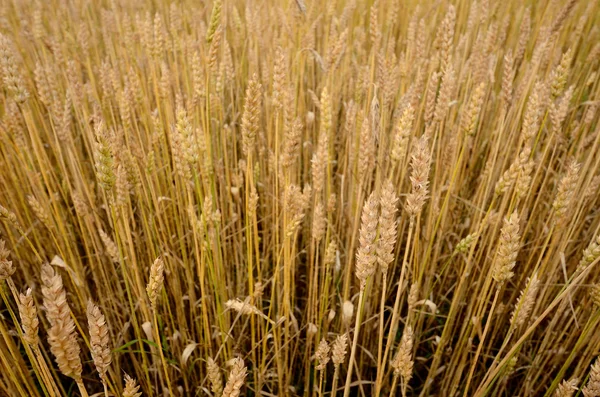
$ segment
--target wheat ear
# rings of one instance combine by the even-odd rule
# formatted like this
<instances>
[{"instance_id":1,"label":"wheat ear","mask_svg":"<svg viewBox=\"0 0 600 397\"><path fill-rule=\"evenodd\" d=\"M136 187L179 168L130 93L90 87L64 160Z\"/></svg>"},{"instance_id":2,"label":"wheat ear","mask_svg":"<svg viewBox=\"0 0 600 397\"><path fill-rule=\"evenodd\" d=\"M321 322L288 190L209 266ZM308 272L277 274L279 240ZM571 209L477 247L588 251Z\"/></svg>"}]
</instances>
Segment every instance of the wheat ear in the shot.
<instances>
[{"instance_id":1,"label":"wheat ear","mask_svg":"<svg viewBox=\"0 0 600 397\"><path fill-rule=\"evenodd\" d=\"M98 307L90 299L87 304L87 315L90 338L90 348L93 360L104 387L105 395L108 395L106 377L106 373L111 362L111 357L109 345L109 333L105 318L103 314Z\"/></svg>"}]
</instances>

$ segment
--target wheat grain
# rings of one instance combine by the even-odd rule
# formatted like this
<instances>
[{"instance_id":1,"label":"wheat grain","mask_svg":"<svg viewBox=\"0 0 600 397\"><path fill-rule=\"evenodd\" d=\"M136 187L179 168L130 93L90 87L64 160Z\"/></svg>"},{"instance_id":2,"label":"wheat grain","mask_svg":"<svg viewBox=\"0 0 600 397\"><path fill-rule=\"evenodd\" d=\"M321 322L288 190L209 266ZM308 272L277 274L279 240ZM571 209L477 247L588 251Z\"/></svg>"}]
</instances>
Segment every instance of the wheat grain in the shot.
<instances>
[{"instance_id":1,"label":"wheat grain","mask_svg":"<svg viewBox=\"0 0 600 397\"><path fill-rule=\"evenodd\" d=\"M399 348L391 364L394 369L394 377L401 377L403 383L402 394L406 395L406 386L412 378L414 363L412 358L413 340L413 332L411 326L405 326Z\"/></svg>"},{"instance_id":2,"label":"wheat grain","mask_svg":"<svg viewBox=\"0 0 600 397\"><path fill-rule=\"evenodd\" d=\"M595 397L600 396L600 361L597 359L591 367L589 375L589 379L587 383L581 390L584 396L585 397Z\"/></svg>"},{"instance_id":3,"label":"wheat grain","mask_svg":"<svg viewBox=\"0 0 600 397\"><path fill-rule=\"evenodd\" d=\"M82 366L80 356L80 350L75 329L75 324L71 316L71 311L66 299L66 294L60 274L56 273L50 264L44 264L42 267L41 278L43 283L42 290L44 306L46 310L48 320L51 326L48 332L48 342L61 372L79 382L81 380Z\"/></svg>"},{"instance_id":4,"label":"wheat grain","mask_svg":"<svg viewBox=\"0 0 600 397\"><path fill-rule=\"evenodd\" d=\"M106 373L111 362L111 355L109 345L109 330L104 316L98 307L90 300L87 305L87 312L88 324L90 335L90 348L96 369L102 380L106 383Z\"/></svg>"},{"instance_id":5,"label":"wheat grain","mask_svg":"<svg viewBox=\"0 0 600 397\"><path fill-rule=\"evenodd\" d=\"M315 369L323 371L325 370L326 366L330 359L329 352L330 354L330 349L329 345L325 339L322 339L319 344L316 352L315 357L318 363Z\"/></svg>"},{"instance_id":6,"label":"wheat grain","mask_svg":"<svg viewBox=\"0 0 600 397\"><path fill-rule=\"evenodd\" d=\"M123 391L123 397L138 397L142 396L142 393L138 391L140 387L137 383L137 381L129 376L130 375L125 374L124 380L125 382L125 387Z\"/></svg>"},{"instance_id":7,"label":"wheat grain","mask_svg":"<svg viewBox=\"0 0 600 397\"><path fill-rule=\"evenodd\" d=\"M356 254L356 276L359 280L361 290L365 288L366 284L368 278L373 275L376 269L375 264L377 259L376 254L376 238L379 207L379 201L377 200L376 193L372 192L365 203L363 209L361 219L360 238L359 236L360 246Z\"/></svg>"},{"instance_id":8,"label":"wheat grain","mask_svg":"<svg viewBox=\"0 0 600 397\"><path fill-rule=\"evenodd\" d=\"M565 220L572 203L573 198L575 194L579 176L579 172L581 165L575 161L571 161L567 167L566 174L562 177L558 186L558 191L552 206L557 224L562 224Z\"/></svg>"},{"instance_id":9,"label":"wheat grain","mask_svg":"<svg viewBox=\"0 0 600 397\"><path fill-rule=\"evenodd\" d=\"M12 261L8 260L10 253L10 251L5 248L5 241L0 239L0 280L7 279L17 270Z\"/></svg>"},{"instance_id":10,"label":"wheat grain","mask_svg":"<svg viewBox=\"0 0 600 397\"><path fill-rule=\"evenodd\" d=\"M244 107L244 111L242 119L242 136L243 150L247 158L250 151L253 149L258 131L260 119L261 95L261 85L258 80L258 76L254 74L251 79L246 90L246 94Z\"/></svg>"},{"instance_id":11,"label":"wheat grain","mask_svg":"<svg viewBox=\"0 0 600 397\"><path fill-rule=\"evenodd\" d=\"M235 358L233 361L232 368L230 372L229 377L226 384L222 394L223 397L238 397L241 392L247 372L244 362L241 358Z\"/></svg>"},{"instance_id":12,"label":"wheat grain","mask_svg":"<svg viewBox=\"0 0 600 397\"><path fill-rule=\"evenodd\" d=\"M152 264L150 271L149 280L146 289L152 308L156 308L158 297L163 287L164 279L164 262L162 258L158 257Z\"/></svg>"},{"instance_id":13,"label":"wheat grain","mask_svg":"<svg viewBox=\"0 0 600 397\"><path fill-rule=\"evenodd\" d=\"M222 378L219 366L217 364L210 356L207 360L207 370L211 385L211 389L215 397L219 397L223 391L223 387Z\"/></svg>"},{"instance_id":14,"label":"wheat grain","mask_svg":"<svg viewBox=\"0 0 600 397\"><path fill-rule=\"evenodd\" d=\"M19 294L19 313L23 330L23 339L32 346L36 346L39 342L38 332L39 330L39 323L36 306L32 294L32 289L28 288L25 294Z\"/></svg>"},{"instance_id":15,"label":"wheat grain","mask_svg":"<svg viewBox=\"0 0 600 397\"><path fill-rule=\"evenodd\" d=\"M512 271L514 267L519 249L520 241L519 224L520 220L518 214L514 212L504 220L503 226L501 232L495 259L492 268L492 277L500 286L514 275Z\"/></svg>"},{"instance_id":16,"label":"wheat grain","mask_svg":"<svg viewBox=\"0 0 600 397\"><path fill-rule=\"evenodd\" d=\"M427 197L429 181L430 161L430 157L427 146L427 140L426 136L422 136L415 143L412 154L411 163L412 172L410 178L412 186L412 189L406 200L406 209L410 216L414 217L421 211Z\"/></svg>"},{"instance_id":17,"label":"wheat grain","mask_svg":"<svg viewBox=\"0 0 600 397\"><path fill-rule=\"evenodd\" d=\"M578 382L578 379L574 378L576 379L565 380L559 385L555 393L555 397L569 397L573 396L574 392L578 390L577 386Z\"/></svg>"},{"instance_id":18,"label":"wheat grain","mask_svg":"<svg viewBox=\"0 0 600 397\"><path fill-rule=\"evenodd\" d=\"M540 285L540 281L535 273L528 281L525 290L522 290L511 315L511 325L518 327L524 324L528 317L535 303L535 299Z\"/></svg>"}]
</instances>

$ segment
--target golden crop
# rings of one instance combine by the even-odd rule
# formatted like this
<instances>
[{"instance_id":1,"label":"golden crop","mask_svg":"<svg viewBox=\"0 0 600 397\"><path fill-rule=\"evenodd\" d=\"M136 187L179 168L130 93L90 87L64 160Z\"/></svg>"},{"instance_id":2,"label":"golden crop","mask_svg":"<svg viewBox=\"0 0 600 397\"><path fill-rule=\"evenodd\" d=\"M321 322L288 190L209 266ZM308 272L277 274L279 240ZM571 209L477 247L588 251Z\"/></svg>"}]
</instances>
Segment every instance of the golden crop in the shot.
<instances>
[{"instance_id":1,"label":"golden crop","mask_svg":"<svg viewBox=\"0 0 600 397\"><path fill-rule=\"evenodd\" d=\"M202 396L229 397L242 396L600 396L600 119L600 0L211 0L4 0L0 8L0 396Z\"/></svg>"}]
</instances>

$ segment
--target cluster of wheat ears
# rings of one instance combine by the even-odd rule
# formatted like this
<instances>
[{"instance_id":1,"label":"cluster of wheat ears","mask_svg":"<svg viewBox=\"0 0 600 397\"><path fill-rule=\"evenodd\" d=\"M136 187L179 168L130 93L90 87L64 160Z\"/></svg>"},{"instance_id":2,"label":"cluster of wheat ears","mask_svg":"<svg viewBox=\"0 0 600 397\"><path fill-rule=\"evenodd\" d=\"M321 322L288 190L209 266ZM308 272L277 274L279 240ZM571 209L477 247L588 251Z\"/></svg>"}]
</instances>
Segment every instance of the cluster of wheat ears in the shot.
<instances>
[{"instance_id":1,"label":"cluster of wheat ears","mask_svg":"<svg viewBox=\"0 0 600 397\"><path fill-rule=\"evenodd\" d=\"M327 0L4 0L0 10L0 396L346 396L600 396L600 142L600 0Z\"/></svg>"}]
</instances>

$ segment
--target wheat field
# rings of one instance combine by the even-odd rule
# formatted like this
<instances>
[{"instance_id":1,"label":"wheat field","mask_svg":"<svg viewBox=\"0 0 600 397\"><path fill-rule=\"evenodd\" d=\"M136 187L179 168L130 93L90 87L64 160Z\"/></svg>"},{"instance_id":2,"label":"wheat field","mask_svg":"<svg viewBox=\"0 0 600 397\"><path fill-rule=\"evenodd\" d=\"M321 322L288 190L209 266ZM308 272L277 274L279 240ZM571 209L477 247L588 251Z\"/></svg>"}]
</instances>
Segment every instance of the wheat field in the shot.
<instances>
[{"instance_id":1,"label":"wheat field","mask_svg":"<svg viewBox=\"0 0 600 397\"><path fill-rule=\"evenodd\" d=\"M278 396L342 397L357 396L600 396L600 75L600 1L596 0L47 0L3 0L0 11L0 397Z\"/></svg>"}]
</instances>

